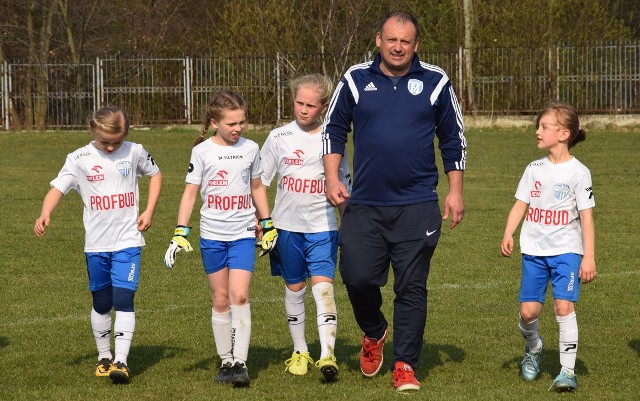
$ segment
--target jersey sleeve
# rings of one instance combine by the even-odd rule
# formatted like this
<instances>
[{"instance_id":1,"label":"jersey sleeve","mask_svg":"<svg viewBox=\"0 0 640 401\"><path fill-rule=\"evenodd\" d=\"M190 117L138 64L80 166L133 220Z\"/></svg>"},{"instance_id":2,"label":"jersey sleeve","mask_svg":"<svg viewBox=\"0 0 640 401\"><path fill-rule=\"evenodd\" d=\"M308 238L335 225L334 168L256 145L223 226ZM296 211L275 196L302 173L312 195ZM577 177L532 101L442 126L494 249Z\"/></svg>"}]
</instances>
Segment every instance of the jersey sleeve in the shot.
<instances>
[{"instance_id":1,"label":"jersey sleeve","mask_svg":"<svg viewBox=\"0 0 640 401\"><path fill-rule=\"evenodd\" d=\"M465 170L466 164L466 153L467 143L464 134L464 126L461 108L459 104L453 88L448 81L443 87L437 98L436 107L436 134L438 138L443 162L444 173L455 170ZM448 78L444 75L443 80Z\"/></svg>"},{"instance_id":2,"label":"jersey sleeve","mask_svg":"<svg viewBox=\"0 0 640 401\"><path fill-rule=\"evenodd\" d=\"M55 179L50 182L51 187L54 187L66 195L69 191L73 189L78 190L78 170L70 155L67 157L64 165Z\"/></svg>"},{"instance_id":3,"label":"jersey sleeve","mask_svg":"<svg viewBox=\"0 0 640 401\"><path fill-rule=\"evenodd\" d=\"M263 171L260 150L257 144L255 144L255 151L253 155L253 160L251 164L251 179L257 179L262 177Z\"/></svg>"},{"instance_id":4,"label":"jersey sleeve","mask_svg":"<svg viewBox=\"0 0 640 401\"><path fill-rule=\"evenodd\" d=\"M200 186L202 182L202 178L204 170L204 164L201 156L197 151L197 147L193 147L191 155L185 182L188 183L198 185Z\"/></svg>"},{"instance_id":5,"label":"jersey sleeve","mask_svg":"<svg viewBox=\"0 0 640 401\"><path fill-rule=\"evenodd\" d=\"M262 182L265 186L269 186L274 178L277 172L278 163L276 151L276 144L272 134L270 134L264 143L260 153L262 163L263 171L261 178L262 178Z\"/></svg>"},{"instance_id":6,"label":"jersey sleeve","mask_svg":"<svg viewBox=\"0 0 640 401\"><path fill-rule=\"evenodd\" d=\"M339 178L340 180L346 188L348 193L352 193L352 183L350 170L348 157L346 153L343 155L339 169Z\"/></svg>"},{"instance_id":7,"label":"jersey sleeve","mask_svg":"<svg viewBox=\"0 0 640 401\"><path fill-rule=\"evenodd\" d=\"M595 200L593 192L591 175L589 170L585 166L581 171L581 176L575 189L577 209L582 210L592 208L595 206Z\"/></svg>"},{"instance_id":8,"label":"jersey sleeve","mask_svg":"<svg viewBox=\"0 0 640 401\"><path fill-rule=\"evenodd\" d=\"M527 166L521 178L516 191L515 198L525 203L530 204L530 192L531 172L531 166Z\"/></svg>"},{"instance_id":9,"label":"jersey sleeve","mask_svg":"<svg viewBox=\"0 0 640 401\"><path fill-rule=\"evenodd\" d=\"M152 176L156 175L160 171L158 166L155 161L142 145L138 145L138 151L139 153L137 163L137 171L139 177L146 176Z\"/></svg>"}]
</instances>

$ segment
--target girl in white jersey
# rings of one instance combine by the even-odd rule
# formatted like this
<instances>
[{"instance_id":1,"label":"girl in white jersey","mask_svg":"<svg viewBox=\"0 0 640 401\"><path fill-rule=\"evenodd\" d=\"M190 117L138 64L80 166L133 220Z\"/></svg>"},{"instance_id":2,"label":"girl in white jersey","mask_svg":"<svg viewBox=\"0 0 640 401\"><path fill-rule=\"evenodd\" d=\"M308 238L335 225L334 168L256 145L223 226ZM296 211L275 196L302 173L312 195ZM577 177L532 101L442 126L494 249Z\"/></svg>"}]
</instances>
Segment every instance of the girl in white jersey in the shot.
<instances>
[{"instance_id":1,"label":"girl in white jersey","mask_svg":"<svg viewBox=\"0 0 640 401\"><path fill-rule=\"evenodd\" d=\"M578 343L578 328L574 304L578 299L580 283L588 283L596 277L594 254L595 233L592 210L595 204L590 173L586 167L570 154L569 149L586 138L586 133L580 126L576 110L570 105L555 101L538 115L536 132L538 148L548 151L547 156L528 165L518 186L515 204L509 213L501 245L503 256L511 256L514 247L513 234L524 216L520 237L520 244L522 255L522 277L519 297L520 305L519 328L525 340L525 356L521 364L521 373L526 381L535 381L540 371L539 366L543 351L543 342L539 334L539 316L545 299L546 289L551 280L554 300L554 310L559 327L559 343L561 370L550 387L557 391L574 391L578 385L574 370Z\"/></svg>"},{"instance_id":2,"label":"girl in white jersey","mask_svg":"<svg viewBox=\"0 0 640 401\"><path fill-rule=\"evenodd\" d=\"M98 361L96 365L96 376L109 376L114 383L129 383L129 371L127 360L135 326L134 297L139 282L141 248L145 243L142 233L151 226L152 218L160 193L162 177L158 167L151 157L141 145L124 140L128 133L129 123L127 115L117 107L107 106L97 111L90 120L90 130L94 141L68 155L65 163L57 178L51 181L51 188L44 200L40 217L36 220L34 230L37 236L44 236L51 214L63 196L74 188L80 195L84 205L83 219L85 228L85 250L90 290L92 294L93 306L90 319L98 351ZM150 176L147 208L139 216L138 179L143 176ZM116 311L113 332L115 347L115 360L111 355L112 308Z\"/></svg>"},{"instance_id":3,"label":"girl in white jersey","mask_svg":"<svg viewBox=\"0 0 640 401\"><path fill-rule=\"evenodd\" d=\"M285 281L285 309L293 344L293 354L286 362L286 371L294 375L305 375L308 371L308 365L313 363L305 338L305 305L306 279L311 276L312 292L316 305L321 355L315 365L319 368L325 382L334 380L338 372L334 350L337 331L337 313L333 290L337 252L337 224L334 208L326 201L324 170L322 160L321 123L319 118L327 109L332 87L331 81L319 73L298 78L291 83L295 121L271 131L261 150L263 169L262 182L268 186L277 174L277 190L273 215L280 239L270 254L270 259L273 275L281 275ZM340 178L350 188L348 163L345 156L342 160Z\"/></svg>"},{"instance_id":4,"label":"girl in white jersey","mask_svg":"<svg viewBox=\"0 0 640 401\"><path fill-rule=\"evenodd\" d=\"M251 331L251 317L249 299L249 287L255 261L256 215L260 220L258 236L263 238L263 248L275 241L277 233L269 216L266 190L260 179L262 171L258 144L241 136L246 126L246 103L240 96L232 92L223 91L215 94L209 104L203 130L193 149L186 178L186 185L179 208L177 226L165 256L165 264L170 269L175 262L175 253L181 250L191 251L192 247L186 238L190 230L188 226L198 191L202 200L200 227L200 250L211 291L212 305L212 330L218 354L221 359L221 366L214 380L220 383L231 383L235 386L248 386L250 381L246 365ZM214 130L213 136L205 140L205 136L209 128Z\"/></svg>"}]
</instances>

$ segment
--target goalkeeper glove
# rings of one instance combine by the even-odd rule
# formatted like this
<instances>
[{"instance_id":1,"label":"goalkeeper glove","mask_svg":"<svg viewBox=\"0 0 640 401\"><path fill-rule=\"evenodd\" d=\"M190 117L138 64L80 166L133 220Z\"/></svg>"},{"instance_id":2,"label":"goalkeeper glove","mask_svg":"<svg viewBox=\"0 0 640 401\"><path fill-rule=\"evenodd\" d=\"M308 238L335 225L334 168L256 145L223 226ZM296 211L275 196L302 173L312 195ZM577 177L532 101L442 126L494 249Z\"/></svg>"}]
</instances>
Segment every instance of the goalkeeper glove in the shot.
<instances>
[{"instance_id":1,"label":"goalkeeper glove","mask_svg":"<svg viewBox=\"0 0 640 401\"><path fill-rule=\"evenodd\" d=\"M275 246L277 241L278 235L277 231L273 225L273 220L269 216L269 218L259 220L259 223L262 228L262 240L257 243L261 248L260 257L265 255L271 251Z\"/></svg>"},{"instance_id":2,"label":"goalkeeper glove","mask_svg":"<svg viewBox=\"0 0 640 401\"><path fill-rule=\"evenodd\" d=\"M192 246L186 238L190 231L190 227L181 226L177 226L174 231L174 235L167 250L165 254L164 261L165 265L167 269L171 269L175 262L175 256L180 250L184 250L185 252L189 252L193 250Z\"/></svg>"}]
</instances>

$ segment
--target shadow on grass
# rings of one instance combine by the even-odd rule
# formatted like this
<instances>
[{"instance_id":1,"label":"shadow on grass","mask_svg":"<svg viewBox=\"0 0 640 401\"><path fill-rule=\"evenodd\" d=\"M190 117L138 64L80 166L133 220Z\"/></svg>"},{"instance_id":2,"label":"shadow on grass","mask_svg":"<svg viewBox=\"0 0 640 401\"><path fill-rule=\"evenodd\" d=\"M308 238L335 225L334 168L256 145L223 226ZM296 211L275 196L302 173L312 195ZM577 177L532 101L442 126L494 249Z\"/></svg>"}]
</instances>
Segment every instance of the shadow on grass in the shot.
<instances>
[{"instance_id":1,"label":"shadow on grass","mask_svg":"<svg viewBox=\"0 0 640 401\"><path fill-rule=\"evenodd\" d=\"M545 347L540 364L540 375L546 375L552 379L555 378L560 371L561 367L559 360L559 351L556 349L546 349ZM507 370L512 370L519 375L523 355L519 355L502 363L502 369ZM575 364L575 371L577 375L589 375L589 370L581 359L577 357Z\"/></svg>"},{"instance_id":2,"label":"shadow on grass","mask_svg":"<svg viewBox=\"0 0 640 401\"><path fill-rule=\"evenodd\" d=\"M9 340L8 338L4 336L0 336L0 348L5 348L9 346L10 344Z\"/></svg>"},{"instance_id":3,"label":"shadow on grass","mask_svg":"<svg viewBox=\"0 0 640 401\"><path fill-rule=\"evenodd\" d=\"M635 339L630 341L629 342L629 347L633 350L640 356L640 341L639 339Z\"/></svg>"},{"instance_id":4,"label":"shadow on grass","mask_svg":"<svg viewBox=\"0 0 640 401\"><path fill-rule=\"evenodd\" d=\"M144 345L146 346L132 346L127 362L128 365L132 367L133 376L142 374L147 370L157 364L161 361L167 359L171 359L175 357L179 354L184 352L188 349L180 347ZM90 361L95 364L96 358L96 353L92 352L92 353L81 356L68 362L67 365L71 366L76 365Z\"/></svg>"}]
</instances>

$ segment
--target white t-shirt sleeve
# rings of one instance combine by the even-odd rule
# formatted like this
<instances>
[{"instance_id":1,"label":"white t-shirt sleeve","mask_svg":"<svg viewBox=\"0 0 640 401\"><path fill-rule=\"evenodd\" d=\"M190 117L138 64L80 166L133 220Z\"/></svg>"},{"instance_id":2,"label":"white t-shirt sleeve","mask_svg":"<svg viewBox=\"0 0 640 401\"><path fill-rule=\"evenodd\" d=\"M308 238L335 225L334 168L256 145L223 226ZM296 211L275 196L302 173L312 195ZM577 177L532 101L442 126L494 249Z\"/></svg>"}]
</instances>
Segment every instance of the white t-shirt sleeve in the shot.
<instances>
[{"instance_id":1,"label":"white t-shirt sleeve","mask_svg":"<svg viewBox=\"0 0 640 401\"><path fill-rule=\"evenodd\" d=\"M265 186L269 186L276 175L278 168L278 161L277 156L274 149L276 145L271 132L263 145L260 153L262 161L263 172L262 177L262 182Z\"/></svg>"},{"instance_id":2,"label":"white t-shirt sleeve","mask_svg":"<svg viewBox=\"0 0 640 401\"><path fill-rule=\"evenodd\" d=\"M159 167L151 156L141 144L137 144L137 151L139 152L137 164L137 171L138 177L147 176L152 176L156 175L159 171Z\"/></svg>"},{"instance_id":3,"label":"white t-shirt sleeve","mask_svg":"<svg viewBox=\"0 0 640 401\"><path fill-rule=\"evenodd\" d=\"M202 159L197 151L196 152L197 147L193 147L192 151L187 174L185 179L186 183L201 185L204 169L203 159Z\"/></svg>"},{"instance_id":4,"label":"white t-shirt sleeve","mask_svg":"<svg viewBox=\"0 0 640 401\"><path fill-rule=\"evenodd\" d=\"M341 160L341 163L339 167L339 178L340 180L346 188L348 193L351 193L352 189L352 184L349 163L346 151Z\"/></svg>"},{"instance_id":5,"label":"white t-shirt sleeve","mask_svg":"<svg viewBox=\"0 0 640 401\"><path fill-rule=\"evenodd\" d=\"M579 181L578 179L578 185L574 189L576 196L576 201L578 211L591 208L595 207L595 200L592 187L592 181L590 171L584 166L581 170L581 176Z\"/></svg>"},{"instance_id":6,"label":"white t-shirt sleeve","mask_svg":"<svg viewBox=\"0 0 640 401\"><path fill-rule=\"evenodd\" d=\"M71 155L68 155L64 164L57 177L49 183L53 187L54 187L66 195L69 191L73 189L78 190L78 170L75 164L72 160Z\"/></svg>"},{"instance_id":7,"label":"white t-shirt sleeve","mask_svg":"<svg viewBox=\"0 0 640 401\"><path fill-rule=\"evenodd\" d=\"M253 160L251 166L251 179L256 179L260 178L263 174L263 170L261 158L261 154L259 148L257 144L255 144L255 150Z\"/></svg>"}]
</instances>

